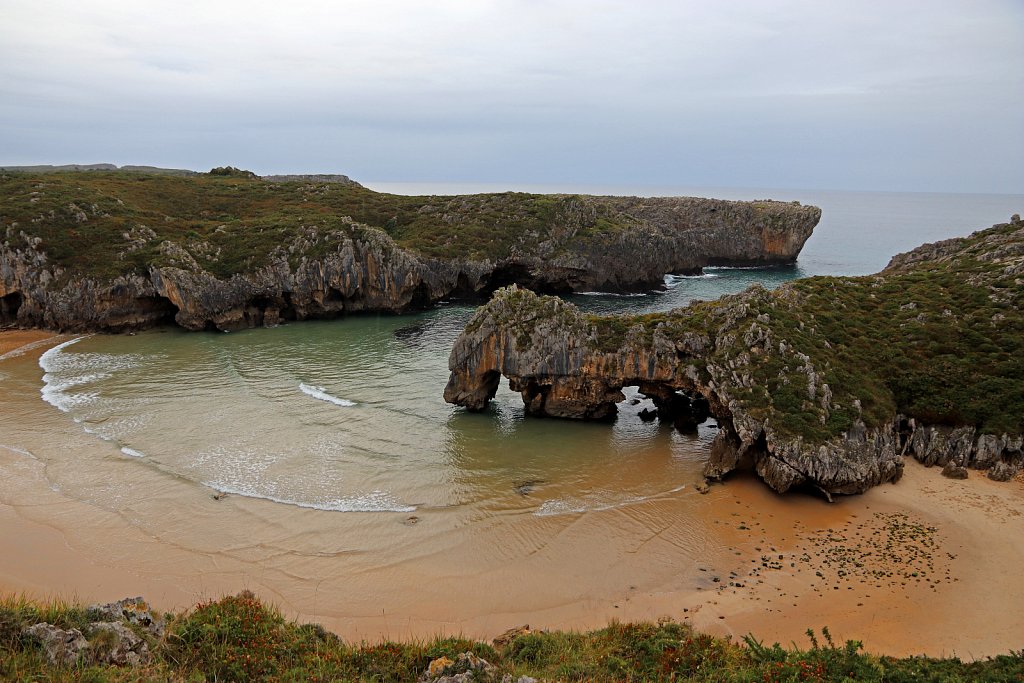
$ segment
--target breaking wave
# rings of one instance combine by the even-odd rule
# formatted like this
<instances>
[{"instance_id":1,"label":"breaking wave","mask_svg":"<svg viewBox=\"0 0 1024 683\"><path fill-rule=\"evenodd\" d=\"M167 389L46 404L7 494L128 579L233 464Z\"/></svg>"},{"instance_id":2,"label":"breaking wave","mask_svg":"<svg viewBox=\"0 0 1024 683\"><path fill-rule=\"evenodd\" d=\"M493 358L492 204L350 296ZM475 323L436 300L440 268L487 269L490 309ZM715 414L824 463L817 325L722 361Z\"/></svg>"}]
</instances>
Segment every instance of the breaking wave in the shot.
<instances>
[{"instance_id":1,"label":"breaking wave","mask_svg":"<svg viewBox=\"0 0 1024 683\"><path fill-rule=\"evenodd\" d=\"M272 502L300 507L325 511L350 512L397 512L406 513L415 511L417 507L404 504L397 500L389 493L377 490L367 494L351 496L317 502L302 501L265 494L241 487L211 482L201 482L206 486L222 493L267 500Z\"/></svg>"},{"instance_id":2,"label":"breaking wave","mask_svg":"<svg viewBox=\"0 0 1024 683\"><path fill-rule=\"evenodd\" d=\"M303 393L319 400L329 402L342 407L349 407L357 404L352 401L334 396L326 392L325 388L321 387L308 385L304 383L300 383L299 388Z\"/></svg>"},{"instance_id":3,"label":"breaking wave","mask_svg":"<svg viewBox=\"0 0 1024 683\"><path fill-rule=\"evenodd\" d=\"M625 496L606 493L598 494L590 494L580 497L569 497L549 500L544 502L533 515L541 517L604 511L629 506L651 500L683 490L686 485L681 485L661 494L646 496Z\"/></svg>"}]
</instances>

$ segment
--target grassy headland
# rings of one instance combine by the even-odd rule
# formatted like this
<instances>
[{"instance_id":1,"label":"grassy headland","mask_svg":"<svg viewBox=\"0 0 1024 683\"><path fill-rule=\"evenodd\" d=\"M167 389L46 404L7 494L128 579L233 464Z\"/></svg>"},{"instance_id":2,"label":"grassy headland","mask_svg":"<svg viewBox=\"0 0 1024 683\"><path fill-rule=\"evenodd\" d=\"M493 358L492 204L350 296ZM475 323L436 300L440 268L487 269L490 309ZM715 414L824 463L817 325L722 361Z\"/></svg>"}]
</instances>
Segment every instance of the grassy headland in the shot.
<instances>
[{"instance_id":1,"label":"grassy headland","mask_svg":"<svg viewBox=\"0 0 1024 683\"><path fill-rule=\"evenodd\" d=\"M171 319L185 328L230 330L369 310L399 312L433 304L448 297L479 297L513 281L546 292L645 290L660 283L666 272L691 272L712 264L748 265L793 262L821 215L818 208L768 200L742 202L680 197L653 198L505 193L452 196L401 196L372 191L342 176L259 176L226 166L204 174L181 175L123 171L0 172L0 324L57 329L120 331L164 324Z\"/></svg>"},{"instance_id":2,"label":"grassy headland","mask_svg":"<svg viewBox=\"0 0 1024 683\"><path fill-rule=\"evenodd\" d=\"M177 176L117 171L101 172L11 173L0 176L0 222L16 235L19 230L40 238L39 251L45 251L52 262L85 274L104 277L143 272L152 264L160 264L159 244L166 239L184 245L194 254L202 267L222 278L265 264L276 246L293 242L304 226L339 227L341 217L385 231L398 245L425 256L441 258L494 259L507 256L516 244L532 249L561 225L572 225L579 235L614 234L636 223L629 215L605 204L598 204L593 212L581 211L579 195L538 195L514 192L447 197L433 196L403 196L376 192L356 184L296 181L270 182L242 173ZM125 246L134 236L143 245L125 254Z\"/></svg>"},{"instance_id":3,"label":"grassy headland","mask_svg":"<svg viewBox=\"0 0 1024 683\"><path fill-rule=\"evenodd\" d=\"M705 474L717 480L747 459L777 492L806 482L827 493L856 493L901 476L903 455L910 454L927 464L950 465L950 475L966 477L966 468L987 469L991 478L1007 481L1024 466L1021 442L1024 424L1024 224L1016 215L1010 222L961 238L923 246L894 258L886 270L866 277L815 277L789 282L771 292L758 285L738 294L661 313L636 316L586 316L571 304L515 287L501 290L471 320L453 348L445 400L480 411L493 396L501 373L522 390L530 414L581 419L615 418L619 388L635 385L656 403L660 417L684 425L705 409L718 419L719 428Z\"/></svg>"},{"instance_id":4,"label":"grassy headland","mask_svg":"<svg viewBox=\"0 0 1024 683\"><path fill-rule=\"evenodd\" d=\"M943 243L949 254L935 258L899 259L877 275L861 277L812 277L788 283L771 292L758 288L713 302L701 302L669 313L638 316L588 316L595 351L610 352L625 346L648 346L656 333L685 346L684 338L697 334L708 340L709 362L739 368L748 379L730 386L732 394L755 419L770 420L776 434L819 443L847 431L858 418L869 427L881 426L898 413L931 425L974 426L978 432L1020 434L1024 429L1024 259L1021 253L1024 224L1017 222L995 226L964 239ZM824 384L828 386L830 401L822 401ZM697 370L711 380L704 367Z\"/></svg>"},{"instance_id":5,"label":"grassy headland","mask_svg":"<svg viewBox=\"0 0 1024 683\"><path fill-rule=\"evenodd\" d=\"M742 644L696 632L676 622L620 624L589 632L522 632L498 644L455 638L407 643L348 644L315 624L296 624L248 593L202 603L187 612L167 615L166 630L161 638L138 626L130 626L146 643L151 655L149 663L134 667L98 664L113 642L89 632L98 617L94 610L70 603L34 601L11 597L0 599L0 679L15 681L414 681L420 679L432 661L445 657L454 661L468 651L494 665L486 674L475 672L469 681L492 681L527 676L546 681L967 681L1018 682L1024 680L1024 650L971 663L954 658L894 658L864 653L858 642L834 643L826 628L818 635L810 631L806 647L767 645L747 637ZM83 632L91 641L75 663L62 666L50 663L40 643L23 629L40 622Z\"/></svg>"}]
</instances>

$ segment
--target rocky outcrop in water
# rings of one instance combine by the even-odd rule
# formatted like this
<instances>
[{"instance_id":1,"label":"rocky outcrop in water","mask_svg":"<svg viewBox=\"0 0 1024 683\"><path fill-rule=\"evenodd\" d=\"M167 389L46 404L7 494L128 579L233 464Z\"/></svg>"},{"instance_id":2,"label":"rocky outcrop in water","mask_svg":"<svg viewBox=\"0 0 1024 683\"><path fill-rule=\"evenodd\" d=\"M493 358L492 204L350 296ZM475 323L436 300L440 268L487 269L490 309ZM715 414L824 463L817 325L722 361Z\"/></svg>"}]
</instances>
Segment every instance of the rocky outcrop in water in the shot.
<instances>
[{"instance_id":1,"label":"rocky outcrop in water","mask_svg":"<svg viewBox=\"0 0 1024 683\"><path fill-rule=\"evenodd\" d=\"M500 291L477 313L453 346L445 401L474 410L485 409L503 375L522 396L528 415L592 420L615 419L624 386L635 386L655 403L659 418L687 429L712 414L719 425L704 472L709 479L719 479L740 466L749 466L776 492L807 485L830 495L859 493L881 483L899 480L907 453L928 465L983 469L994 479L1006 480L1024 467L1021 345L1024 335L1020 304L1024 287L1024 225L1017 220L967 238L897 257L885 272L865 278L814 278L787 284L772 292L756 287L734 296L665 313L628 317L586 316L569 303L513 287Z\"/></svg>"},{"instance_id":2,"label":"rocky outcrop in water","mask_svg":"<svg viewBox=\"0 0 1024 683\"><path fill-rule=\"evenodd\" d=\"M251 177L109 176L93 173L0 176L0 275L0 325L73 330L121 331L174 322L188 329L229 330L364 311L398 312L421 308L450 297L479 297L513 282L551 294L585 290L632 291L661 286L665 273L696 272L703 266L789 263L793 262L821 216L819 208L772 201L736 202L691 198L643 198L508 194L458 197L403 198L373 192L353 182L302 176L275 184ZM359 222L341 211L365 216Z\"/></svg>"}]
</instances>

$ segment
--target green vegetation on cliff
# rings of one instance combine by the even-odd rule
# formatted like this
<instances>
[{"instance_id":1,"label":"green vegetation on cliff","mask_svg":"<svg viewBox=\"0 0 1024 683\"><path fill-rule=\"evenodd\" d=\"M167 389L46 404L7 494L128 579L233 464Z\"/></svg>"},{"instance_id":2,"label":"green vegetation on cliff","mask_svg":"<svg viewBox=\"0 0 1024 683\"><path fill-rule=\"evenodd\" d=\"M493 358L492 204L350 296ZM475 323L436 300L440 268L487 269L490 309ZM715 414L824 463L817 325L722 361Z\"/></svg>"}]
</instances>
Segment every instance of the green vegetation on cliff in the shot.
<instances>
[{"instance_id":1,"label":"green vegetation on cliff","mask_svg":"<svg viewBox=\"0 0 1024 683\"><path fill-rule=\"evenodd\" d=\"M16 173L0 174L0 238L17 245L20 231L42 240L35 248L46 253L52 263L89 275L105 277L145 271L150 264L163 265L160 245L165 239L180 244L196 255L201 267L222 278L266 263L276 247L292 243L308 226L330 231L343 218L386 231L397 244L425 256L443 258L494 259L508 257L515 246L531 249L560 230L573 230L575 235L591 237L614 233L634 224L634 220L610 205L598 203L584 211L575 195L535 195L515 192L452 197L395 195L376 192L355 184L298 181L269 182L229 167L190 177L119 172L65 172L42 174Z\"/></svg>"},{"instance_id":2,"label":"green vegetation on cliff","mask_svg":"<svg viewBox=\"0 0 1024 683\"><path fill-rule=\"evenodd\" d=\"M450 674L463 653L471 653L491 665L473 672L471 681L517 680L521 675L547 681L944 681L1018 682L1024 679L1024 651L968 663L955 659L877 657L863 653L858 642L835 645L825 628L820 640L810 631L810 649L768 647L749 637L743 645L696 632L682 623L618 624L587 633L541 632L518 634L499 645L460 638L447 638L411 643L347 644L317 625L292 623L248 593L200 604L187 612L169 616L165 632L159 637L140 625L120 622L146 644L148 662L132 667L100 662L115 656L119 640L95 624L110 619L94 610L63 603L41 603L15 598L0 598L0 681L353 681L404 682L421 680L431 663L439 674L447 657ZM42 621L63 630L78 629L89 642L67 665L51 664L40 640L24 630Z\"/></svg>"},{"instance_id":3,"label":"green vegetation on cliff","mask_svg":"<svg viewBox=\"0 0 1024 683\"><path fill-rule=\"evenodd\" d=\"M677 343L697 334L712 351L705 359L735 372L728 391L753 417L770 424L777 435L818 443L847 431L858 418L869 427L881 426L898 413L930 425L973 426L980 433L1019 435L1024 429L1024 224L1015 220L961 239L925 246L895 259L885 271L866 277L815 277L795 281L770 292L757 287L741 294L661 314L633 317L590 317L596 350L608 353L628 344L648 345L656 332ZM708 375L703 364L696 371Z\"/></svg>"},{"instance_id":4,"label":"green vegetation on cliff","mask_svg":"<svg viewBox=\"0 0 1024 683\"><path fill-rule=\"evenodd\" d=\"M681 197L644 198L514 193L411 197L374 192L342 176L277 176L262 178L229 166L187 176L119 171L0 173L0 325L87 331L121 331L174 322L189 329L235 329L369 311L400 312L427 306L452 296L477 296L513 282L547 292L644 290L660 283L666 272L691 272L711 263L762 264L793 261L820 218L819 208L772 201L743 202Z\"/></svg>"}]
</instances>

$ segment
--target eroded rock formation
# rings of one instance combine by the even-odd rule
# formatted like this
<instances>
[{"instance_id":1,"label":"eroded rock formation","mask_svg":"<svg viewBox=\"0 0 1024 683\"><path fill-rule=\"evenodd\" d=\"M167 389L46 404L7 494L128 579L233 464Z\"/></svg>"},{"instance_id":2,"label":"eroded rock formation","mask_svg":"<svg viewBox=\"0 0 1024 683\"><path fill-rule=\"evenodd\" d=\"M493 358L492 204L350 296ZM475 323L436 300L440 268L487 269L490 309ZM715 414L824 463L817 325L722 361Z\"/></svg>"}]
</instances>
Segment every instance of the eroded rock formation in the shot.
<instances>
[{"instance_id":1,"label":"eroded rock formation","mask_svg":"<svg viewBox=\"0 0 1024 683\"><path fill-rule=\"evenodd\" d=\"M74 187L102 176L97 172L73 177L47 173L32 185L21 177L0 177L0 230L0 325L73 330L120 331L173 322L186 328L228 330L363 311L399 312L424 307L450 297L478 297L514 282L549 294L584 290L633 291L660 286L665 273L694 272L707 265L792 263L820 218L819 208L772 201L736 202L691 198L634 198L508 194L392 200L352 183L308 181L274 184L254 179L140 177L153 188L152 207L146 193L126 204L116 193L138 192L130 177L108 186ZM393 216L376 227L331 212L334 205L367 209L367 216L389 215L393 203L409 227ZM182 205L212 203L196 217L162 215L173 189ZM76 255L75 244L105 239L104 249ZM58 192L81 194L89 190L89 200L66 202ZM280 231L282 242L266 245L264 229ZM298 211L303 224L280 230L272 221L294 221ZM208 219L216 213L231 215L222 226ZM259 196L259 202L237 198L243 190ZM233 252L239 267L225 266L226 253ZM246 252L249 239L263 248ZM112 263L97 263L97 252ZM203 235L188 226L205 226ZM250 220L270 228L249 227Z\"/></svg>"},{"instance_id":2,"label":"eroded rock formation","mask_svg":"<svg viewBox=\"0 0 1024 683\"><path fill-rule=\"evenodd\" d=\"M453 347L445 400L472 410L484 410L503 375L522 396L529 415L594 420L614 418L623 386L636 386L656 404L659 417L686 426L713 414L719 426L704 473L714 480L745 464L778 492L811 485L828 495L856 493L900 478L906 453L930 465L986 469L992 479L1008 479L1023 467L1019 387L1024 375L1019 353L1024 325L1020 309L1024 280L1024 225L1018 220L955 242L925 247L895 259L886 271L868 278L815 278L784 285L772 293L756 286L741 294L664 313L630 317L586 316L569 303L514 287L502 290L477 312ZM1006 386L1007 397L981 395L969 407L952 405L945 397L984 392L996 386ZM951 386L947 379L962 374L969 387ZM974 334L963 352L953 341ZM970 418L976 426L945 425Z\"/></svg>"}]
</instances>

